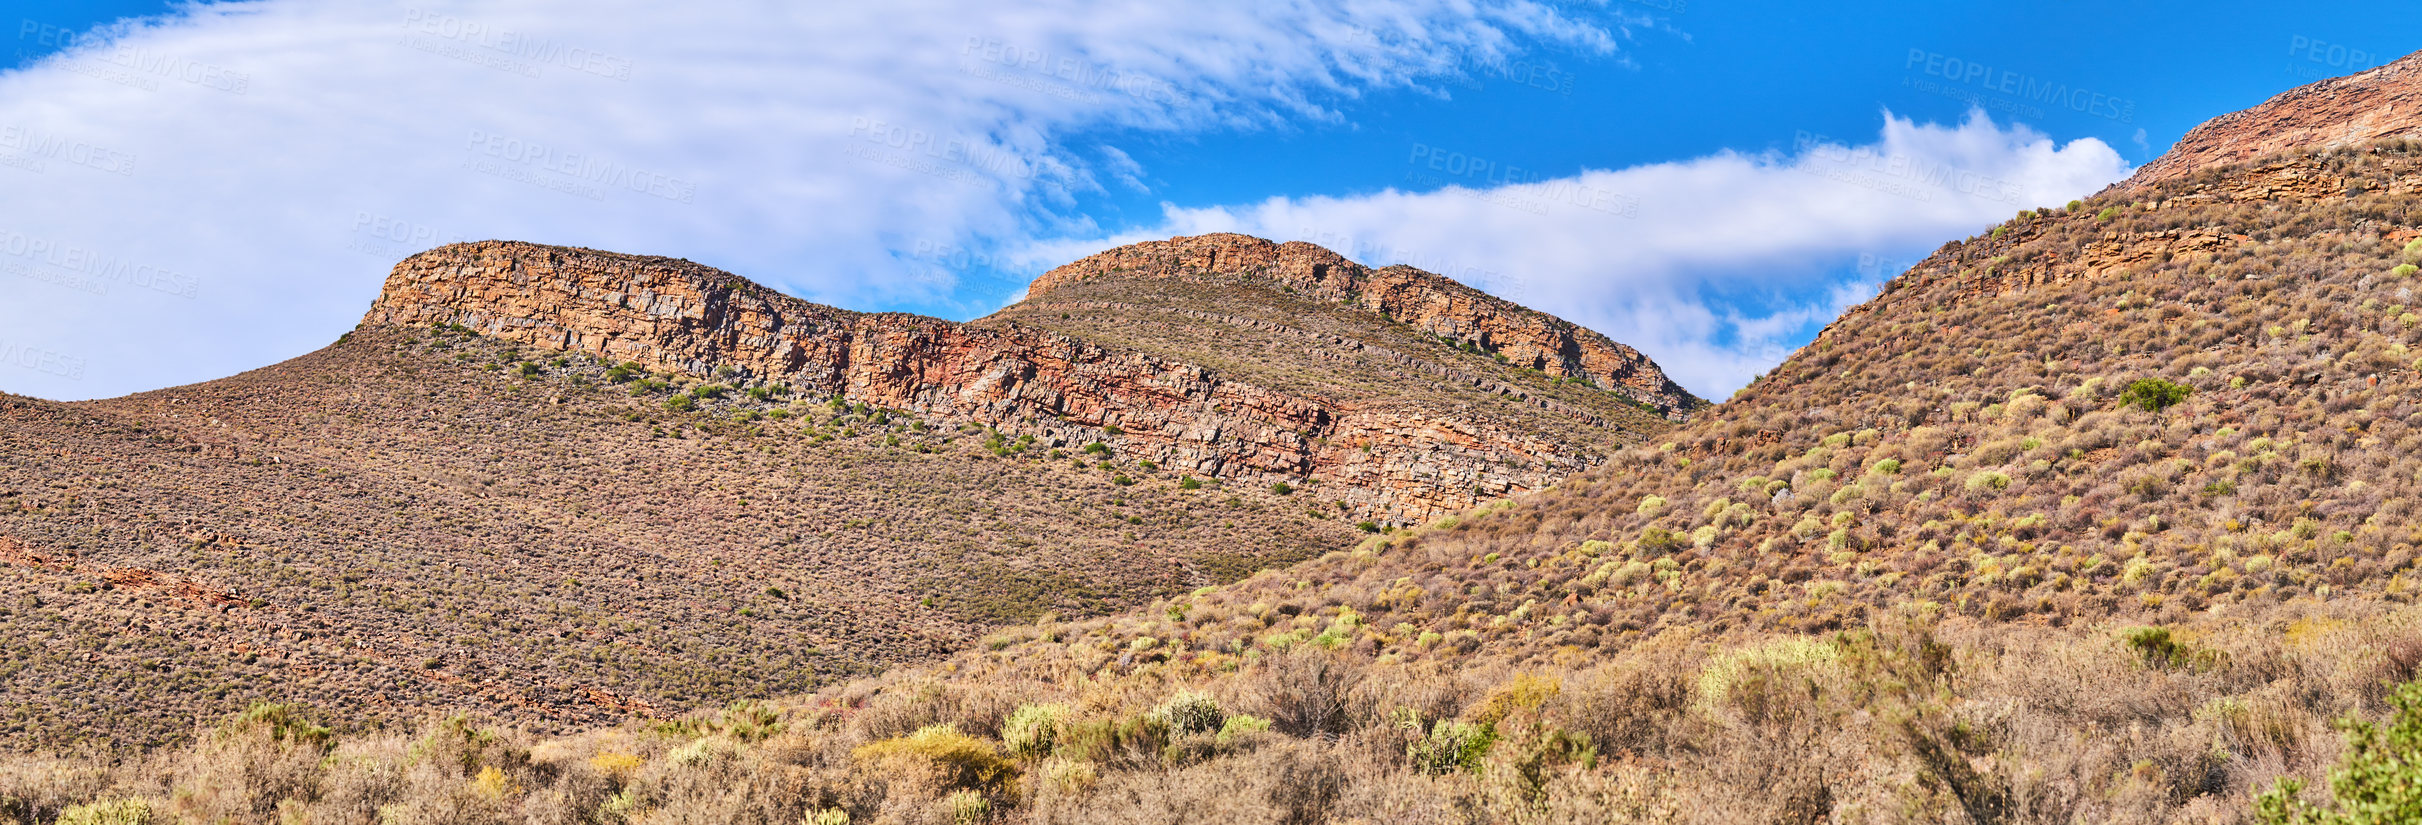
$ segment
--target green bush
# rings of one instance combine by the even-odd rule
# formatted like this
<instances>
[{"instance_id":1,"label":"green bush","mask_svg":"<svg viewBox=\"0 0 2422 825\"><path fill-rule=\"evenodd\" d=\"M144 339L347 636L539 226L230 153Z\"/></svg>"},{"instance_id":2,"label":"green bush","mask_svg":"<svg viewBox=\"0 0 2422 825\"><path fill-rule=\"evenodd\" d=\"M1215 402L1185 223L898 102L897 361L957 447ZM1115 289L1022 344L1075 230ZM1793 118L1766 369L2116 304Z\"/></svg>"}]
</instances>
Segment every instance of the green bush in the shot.
<instances>
[{"instance_id":1,"label":"green bush","mask_svg":"<svg viewBox=\"0 0 2422 825\"><path fill-rule=\"evenodd\" d=\"M2394 718L2382 724L2367 723L2348 716L2337 723L2346 734L2348 753L2341 765L2329 777L2331 796L2327 807L2314 806L2300 799L2303 782L2285 778L2255 801L2255 820L2270 825L2381 825L2422 822L2422 680L2400 685L2388 699L2395 710Z\"/></svg>"},{"instance_id":2,"label":"green bush","mask_svg":"<svg viewBox=\"0 0 2422 825\"><path fill-rule=\"evenodd\" d=\"M1171 735L1220 733L1226 722L1226 715L1216 699L1202 692L1191 690L1182 690L1152 712L1166 722Z\"/></svg>"},{"instance_id":3,"label":"green bush","mask_svg":"<svg viewBox=\"0 0 2422 825\"><path fill-rule=\"evenodd\" d=\"M664 405L668 410L677 411L689 411L696 408L696 399L687 393L674 395L666 399Z\"/></svg>"},{"instance_id":4,"label":"green bush","mask_svg":"<svg viewBox=\"0 0 2422 825\"><path fill-rule=\"evenodd\" d=\"M219 735L223 738L253 727L262 727L268 730L273 740L325 750L334 746L335 740L331 729L313 722L304 716L302 707L293 704L261 702L252 705L231 717L219 730Z\"/></svg>"},{"instance_id":5,"label":"green bush","mask_svg":"<svg viewBox=\"0 0 2422 825\"><path fill-rule=\"evenodd\" d=\"M1445 774L1460 771L1478 771L1495 737L1494 732L1488 726L1451 720L1439 721L1424 731L1419 715L1402 711L1397 725L1412 735L1406 749L1407 757L1417 771L1433 774Z\"/></svg>"},{"instance_id":6,"label":"green bush","mask_svg":"<svg viewBox=\"0 0 2422 825\"><path fill-rule=\"evenodd\" d=\"M1058 739L1062 720L1067 714L1066 706L1056 704L1028 704L1017 707L1002 724L1001 736L1012 757L1037 758L1049 755L1053 750Z\"/></svg>"},{"instance_id":7,"label":"green bush","mask_svg":"<svg viewBox=\"0 0 2422 825\"><path fill-rule=\"evenodd\" d=\"M1637 543L1639 550L1646 554L1661 555L1678 551L1690 545L1690 539L1686 534L1660 527L1652 526L1644 530Z\"/></svg>"},{"instance_id":8,"label":"green bush","mask_svg":"<svg viewBox=\"0 0 2422 825\"><path fill-rule=\"evenodd\" d=\"M1290 495L1295 490L1292 486L1283 481L1272 484L1270 490L1273 494L1280 495Z\"/></svg>"},{"instance_id":9,"label":"green bush","mask_svg":"<svg viewBox=\"0 0 2422 825\"><path fill-rule=\"evenodd\" d=\"M2181 402L2193 392L2191 387L2157 378L2142 378L2131 383L2118 397L2122 405L2134 406L2146 411L2160 411Z\"/></svg>"},{"instance_id":10,"label":"green bush","mask_svg":"<svg viewBox=\"0 0 2422 825\"><path fill-rule=\"evenodd\" d=\"M62 811L55 821L56 825L148 825L156 820L154 814L148 802L137 799L119 799L101 801L69 807Z\"/></svg>"},{"instance_id":11,"label":"green bush","mask_svg":"<svg viewBox=\"0 0 2422 825\"><path fill-rule=\"evenodd\" d=\"M2109 221L2121 214L2121 207L2113 206L2106 208L2097 214L2096 219L2099 221Z\"/></svg>"},{"instance_id":12,"label":"green bush","mask_svg":"<svg viewBox=\"0 0 2422 825\"><path fill-rule=\"evenodd\" d=\"M2200 663L2207 657L2177 637L2169 628L2160 626L2142 626L2124 630L2121 635L2122 642L2149 667L2158 668L2185 667Z\"/></svg>"},{"instance_id":13,"label":"green bush","mask_svg":"<svg viewBox=\"0 0 2422 825\"><path fill-rule=\"evenodd\" d=\"M1178 485L1180 489L1189 490L1196 490L1202 487L1202 482L1195 478L1190 476L1182 477Z\"/></svg>"},{"instance_id":14,"label":"green bush","mask_svg":"<svg viewBox=\"0 0 2422 825\"><path fill-rule=\"evenodd\" d=\"M909 735L883 740L858 747L851 753L858 762L880 767L885 763L905 763L912 766L921 764L937 771L948 786L956 788L998 788L1015 778L1017 768L989 743L958 731L952 724L924 727Z\"/></svg>"}]
</instances>

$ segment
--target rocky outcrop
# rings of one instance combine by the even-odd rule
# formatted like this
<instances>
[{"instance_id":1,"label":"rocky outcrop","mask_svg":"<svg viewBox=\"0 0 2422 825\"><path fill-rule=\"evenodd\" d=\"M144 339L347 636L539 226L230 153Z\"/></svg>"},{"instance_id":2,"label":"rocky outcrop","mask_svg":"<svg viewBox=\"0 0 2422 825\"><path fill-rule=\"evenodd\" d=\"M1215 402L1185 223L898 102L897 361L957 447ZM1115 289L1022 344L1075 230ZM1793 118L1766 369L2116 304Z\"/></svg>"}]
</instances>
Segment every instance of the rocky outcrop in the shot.
<instances>
[{"instance_id":1,"label":"rocky outcrop","mask_svg":"<svg viewBox=\"0 0 2422 825\"><path fill-rule=\"evenodd\" d=\"M1876 299L1851 308L1818 335L1818 342L1830 340L1853 321L1909 303L1937 305L2011 294L2050 284L2128 276L2153 270L2167 262L2258 251L2262 245L2251 235L2225 232L2208 225L2185 225L2146 230L2100 229L2072 248L2073 229L2062 224L2083 221L2100 228L2099 207L2143 214L2158 223L2175 223L2177 211L2212 206L2287 208L2364 194L2422 198L2422 156L2374 148L2358 150L2371 156L2372 171L2350 174L2342 158L2310 153L2294 153L2225 166L2209 174L2134 190L2120 184L2079 215L2062 213L2006 223L1993 235L1948 243L1931 256L1887 283ZM2355 234L2375 233L2399 248L2416 237L2415 233L2383 225L2356 227ZM2042 243L2055 235L2064 241Z\"/></svg>"},{"instance_id":2,"label":"rocky outcrop","mask_svg":"<svg viewBox=\"0 0 2422 825\"><path fill-rule=\"evenodd\" d=\"M2324 150L2388 139L2422 138L2422 52L2346 77L2328 79L2292 89L2254 107L2216 117L2187 132L2167 153L2142 167L2121 187L2134 188L2285 152Z\"/></svg>"},{"instance_id":3,"label":"rocky outcrop","mask_svg":"<svg viewBox=\"0 0 2422 825\"><path fill-rule=\"evenodd\" d=\"M1031 282L1029 300L1047 300L1050 291L1076 281L1105 278L1253 278L1272 282L1302 295L1358 306L1433 335L1445 336L1506 358L1510 363L1562 378L1582 378L1656 408L1676 421L1707 404L1686 391L1637 350L1570 322L1505 301L1439 275L1402 265L1370 269L1316 245L1300 242L1279 243L1240 234L1217 233L1121 246L1054 269Z\"/></svg>"},{"instance_id":4,"label":"rocky outcrop","mask_svg":"<svg viewBox=\"0 0 2422 825\"><path fill-rule=\"evenodd\" d=\"M971 326L913 315L856 313L793 299L721 271L681 260L491 241L447 246L414 256L396 266L364 323L398 325L452 324L532 346L585 353L742 385L774 383L954 422L976 422L1066 448L1101 440L1127 460L1146 459L1180 472L1257 482L1321 482L1314 495L1366 518L1402 524L1466 508L1489 499L1543 488L1598 461L1585 448L1506 428L1386 405L1349 405L1268 390L1182 361L1102 346L1017 323ZM1458 298L1468 318L1501 319L1488 329L1520 329L1532 320L1469 296ZM1575 345L1569 349L1581 363L1618 364L1631 350ZM1401 292L1409 279L1377 278L1350 282ZM1442 319L1456 310L1432 309Z\"/></svg>"}]
</instances>

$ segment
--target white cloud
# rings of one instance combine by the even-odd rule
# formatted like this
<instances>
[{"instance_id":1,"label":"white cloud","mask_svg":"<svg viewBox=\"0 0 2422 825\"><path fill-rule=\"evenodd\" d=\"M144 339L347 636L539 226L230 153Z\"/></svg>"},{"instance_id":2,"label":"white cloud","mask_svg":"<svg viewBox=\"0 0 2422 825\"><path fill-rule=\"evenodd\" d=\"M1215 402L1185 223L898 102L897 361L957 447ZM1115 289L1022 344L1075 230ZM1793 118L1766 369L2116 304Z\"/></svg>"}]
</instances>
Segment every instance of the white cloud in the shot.
<instances>
[{"instance_id":1,"label":"white cloud","mask_svg":"<svg viewBox=\"0 0 2422 825\"><path fill-rule=\"evenodd\" d=\"M78 373L0 363L0 389L50 397L93 397L210 378L314 349L352 325L397 257L449 240L501 237L694 258L827 302L857 306L957 300L947 269L903 265L913 250L982 245L1070 224L1054 212L1087 191L1143 184L1142 170L1117 149L1077 154L1056 141L1080 129L1205 130L1342 118L1334 107L1358 94L1504 58L1541 41L1604 55L1617 35L1529 0L1217 3L1173 9L1158 3L902 0L880 3L655 3L554 0L325 3L260 0L189 7L171 18L124 25L0 80L0 329L8 346L45 353L27 363L81 365Z\"/></svg>"},{"instance_id":2,"label":"white cloud","mask_svg":"<svg viewBox=\"0 0 2422 825\"><path fill-rule=\"evenodd\" d=\"M1920 124L1886 114L1879 136L1856 146L1819 135L1797 135L1791 151L1753 155L1727 152L1692 160L1578 174L1553 180L1492 184L1503 163L1416 146L1406 153L1414 175L1445 185L1419 192L1394 190L1353 197L1279 197L1252 204L1203 208L1164 205L1165 224L1113 238L1073 238L1036 244L1021 254L1032 263L1071 259L1111 243L1223 230L1320 243L1365 263L1417 265L1561 315L1642 349L1689 389L1719 400L1783 358L1815 326L1865 298L1924 250L2006 219L2021 208L2063 204L2126 176L2130 166L2106 144L2088 137L2061 146L2025 126L2000 126L1974 111L1958 126ZM1839 274L1863 256L1869 265L1854 278ZM1896 258L1890 271L1877 271L1876 260ZM1710 294L1727 296L1718 309Z\"/></svg>"}]
</instances>

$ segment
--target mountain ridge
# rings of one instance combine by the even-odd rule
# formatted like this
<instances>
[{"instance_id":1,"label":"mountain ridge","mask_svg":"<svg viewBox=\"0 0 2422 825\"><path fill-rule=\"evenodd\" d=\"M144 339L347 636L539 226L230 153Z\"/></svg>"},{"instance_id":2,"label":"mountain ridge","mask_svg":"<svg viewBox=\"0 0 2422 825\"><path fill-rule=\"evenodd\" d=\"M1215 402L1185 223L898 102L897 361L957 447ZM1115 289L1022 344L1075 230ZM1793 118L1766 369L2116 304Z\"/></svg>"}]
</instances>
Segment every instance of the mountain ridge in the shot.
<instances>
[{"instance_id":1,"label":"mountain ridge","mask_svg":"<svg viewBox=\"0 0 2422 825\"><path fill-rule=\"evenodd\" d=\"M489 240L441 247L399 262L363 322L391 326L461 325L502 339L751 385L779 382L795 389L1032 435L1051 447L1074 449L1097 441L1118 455L1205 475L1270 483L1330 482L1357 516L1401 524L1467 508L1489 498L1542 488L1590 463L1569 440L1539 438L1515 421L1496 424L1464 414L1274 390L1203 368L1185 358L1109 348L1002 313L969 325L899 313L859 313L796 300L735 275L680 260ZM1392 295L1451 297L1418 314L1422 322L1488 342L1496 356L1515 352L1550 383L1569 371L1624 388L1610 395L1676 418L1701 405L1630 348L1423 273L1381 270ZM1590 411L1508 382L1450 373L1479 391L1597 431L1618 432L1614 404ZM1075 278L1067 266L1037 279L1032 302L1068 292ZM1361 267L1309 244L1285 251L1329 260L1340 278L1368 279ZM1242 236L1211 236L1211 258L1221 249L1276 250L1278 245ZM1404 358L1399 351L1381 349L1374 356Z\"/></svg>"}]
</instances>

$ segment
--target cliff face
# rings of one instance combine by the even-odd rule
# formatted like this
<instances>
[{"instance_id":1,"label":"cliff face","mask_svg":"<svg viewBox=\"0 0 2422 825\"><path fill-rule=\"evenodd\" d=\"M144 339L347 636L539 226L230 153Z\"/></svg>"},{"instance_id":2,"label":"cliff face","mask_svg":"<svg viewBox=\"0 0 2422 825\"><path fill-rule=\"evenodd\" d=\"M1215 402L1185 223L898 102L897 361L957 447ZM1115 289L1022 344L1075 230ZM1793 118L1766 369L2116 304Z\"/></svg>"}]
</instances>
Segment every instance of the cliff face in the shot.
<instances>
[{"instance_id":1,"label":"cliff face","mask_svg":"<svg viewBox=\"0 0 2422 825\"><path fill-rule=\"evenodd\" d=\"M2257 106L2216 117L2189 131L2166 153L2138 170L2122 187L2135 188L2288 151L2328 149L2391 138L2422 138L2422 52L2352 75L2320 81L2286 91Z\"/></svg>"},{"instance_id":2,"label":"cliff face","mask_svg":"<svg viewBox=\"0 0 2422 825\"><path fill-rule=\"evenodd\" d=\"M793 299L721 271L679 260L495 241L445 246L410 258L396 266L365 324L421 326L451 323L531 346L582 352L746 386L770 382L955 422L974 422L1064 448L1102 441L1120 456L1215 478L1322 483L1311 496L1364 517L1397 522L1418 521L1494 498L1544 488L1596 461L1570 444L1492 423L1383 405L1355 405L1243 383L1181 360L1110 347L1015 323L973 326L909 315L855 313ZM1621 364L1631 350L1570 345L1574 363ZM1520 315L1465 296L1475 318L1512 319L1489 329L1519 329ZM1386 294L1413 294L1411 277L1357 278ZM1292 245L1298 260L1314 261L1316 247ZM1316 263L1351 266L1332 254ZM1448 319L1451 303L1429 311ZM1566 329L1565 341L1586 340Z\"/></svg>"},{"instance_id":3,"label":"cliff face","mask_svg":"<svg viewBox=\"0 0 2422 825\"><path fill-rule=\"evenodd\" d=\"M1431 334L1447 337L1504 357L1508 362L1556 377L1584 379L1650 405L1677 421L1706 404L1669 379L1656 364L1634 349L1559 318L1516 305L1438 275L1402 265L1370 269L1319 246L1301 242L1277 243L1245 235L1218 233L1122 246L1051 270L1031 283L1029 300L1047 300L1050 292L1079 281L1107 278L1259 278L1301 294L1357 306Z\"/></svg>"}]
</instances>

